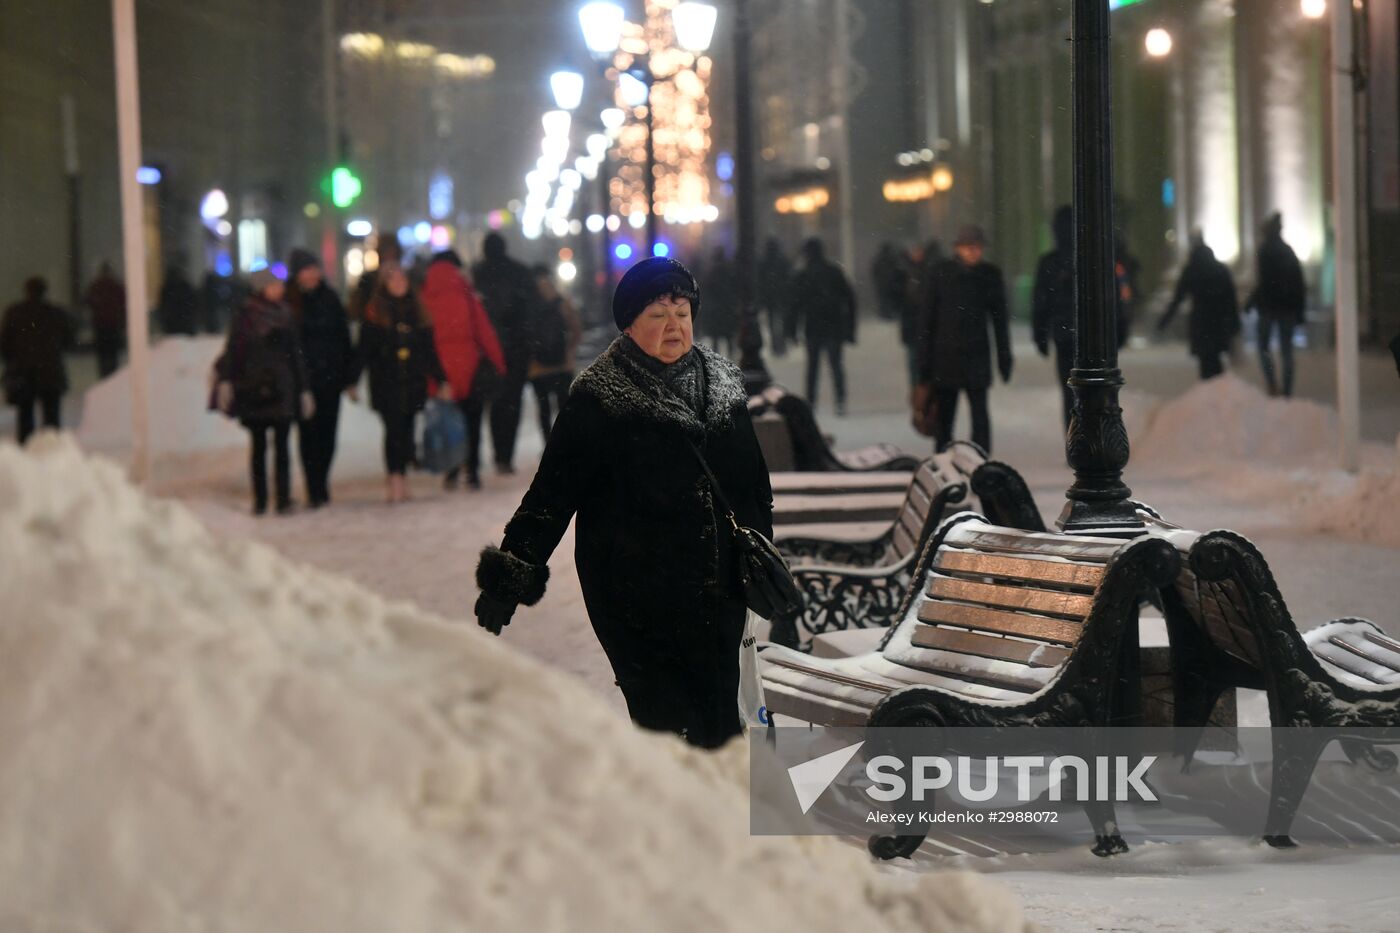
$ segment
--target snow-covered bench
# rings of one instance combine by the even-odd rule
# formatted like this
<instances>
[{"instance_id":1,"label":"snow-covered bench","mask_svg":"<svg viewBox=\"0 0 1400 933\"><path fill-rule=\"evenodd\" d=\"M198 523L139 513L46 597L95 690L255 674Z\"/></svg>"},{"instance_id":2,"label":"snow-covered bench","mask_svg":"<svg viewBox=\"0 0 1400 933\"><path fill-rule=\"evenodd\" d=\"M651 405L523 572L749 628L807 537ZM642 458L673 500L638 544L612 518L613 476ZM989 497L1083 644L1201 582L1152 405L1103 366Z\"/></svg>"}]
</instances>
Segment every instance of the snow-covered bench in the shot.
<instances>
[{"instance_id":1,"label":"snow-covered bench","mask_svg":"<svg viewBox=\"0 0 1400 933\"><path fill-rule=\"evenodd\" d=\"M795 536L778 531L774 543L793 565L793 577L805 596L802 611L776 625L771 639L792 648L808 644L813 636L830 631L859 627L888 628L906 595L920 551L949 511L968 507L968 480L960 467L969 467L973 460L980 462L980 452L961 449L936 455L922 462L912 476L893 521L872 538L852 540L833 536ZM851 500L852 496L828 497L838 503Z\"/></svg>"},{"instance_id":2,"label":"snow-covered bench","mask_svg":"<svg viewBox=\"0 0 1400 933\"><path fill-rule=\"evenodd\" d=\"M749 398L748 407L757 427L761 419L765 427L758 434L770 467L779 463L796 471L911 471L917 467L918 459L889 444L877 444L851 451L834 452L819 427L810 404L803 398L793 395L782 387L774 385ZM774 424L769 416L775 414L780 417L786 430L784 436L774 437Z\"/></svg>"},{"instance_id":3,"label":"snow-covered bench","mask_svg":"<svg viewBox=\"0 0 1400 933\"><path fill-rule=\"evenodd\" d=\"M1266 691L1272 727L1306 727L1276 730L1272 787L1264 838L1273 846L1292 846L1288 831L1324 747L1336 738L1349 757L1386 771L1397 767L1397 757L1377 744L1400 744L1400 643L1367 620L1345 617L1300 634L1264 557L1250 540L1224 529L1202 533L1182 529L1143 511L1151 533L1172 544L1184 558L1176 578L1162 590L1162 604L1168 628L1177 726L1193 728L1196 739L1222 692L1235 686Z\"/></svg>"},{"instance_id":4,"label":"snow-covered bench","mask_svg":"<svg viewBox=\"0 0 1400 933\"><path fill-rule=\"evenodd\" d=\"M842 658L819 657L774 645L760 651L769 714L825 725L1036 726L1102 726L1133 713L1136 707L1135 663L1122 664L1125 652L1137 643L1123 636L1137 625L1137 610L1143 594L1176 578L1181 557L1168 542L1149 535L1131 540L1030 532L990 524L979 514L964 512L948 518L928 541L913 575L915 580L897 614L898 621L873 652ZM1125 850L1108 803L1086 804L1097 838L1094 852L1104 855ZM883 858L912 855L924 836L872 838L871 851Z\"/></svg>"}]
</instances>

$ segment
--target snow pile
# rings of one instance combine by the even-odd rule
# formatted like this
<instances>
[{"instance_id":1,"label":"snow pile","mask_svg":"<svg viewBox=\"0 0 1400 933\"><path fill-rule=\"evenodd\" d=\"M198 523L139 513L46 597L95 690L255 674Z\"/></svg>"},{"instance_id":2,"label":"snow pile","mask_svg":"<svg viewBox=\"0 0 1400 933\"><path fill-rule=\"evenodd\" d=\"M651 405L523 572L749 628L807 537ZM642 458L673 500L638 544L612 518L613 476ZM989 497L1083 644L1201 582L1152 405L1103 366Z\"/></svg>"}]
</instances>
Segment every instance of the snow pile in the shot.
<instances>
[{"instance_id":1,"label":"snow pile","mask_svg":"<svg viewBox=\"0 0 1400 933\"><path fill-rule=\"evenodd\" d=\"M1193 467L1224 462L1241 462L1280 466L1298 466L1318 463L1335 455L1338 433L1335 413L1328 407L1309 400L1270 398L1259 389L1230 373L1201 382L1180 396L1157 407L1143 433L1133 436L1133 462L1155 468Z\"/></svg>"},{"instance_id":2,"label":"snow pile","mask_svg":"<svg viewBox=\"0 0 1400 933\"><path fill-rule=\"evenodd\" d=\"M691 752L674 739L637 733L587 690L484 635L368 593L346 579L294 566L261 544L216 541L182 506L143 498L110 463L86 457L71 440L45 435L26 452L0 446L0 872L0 929L297 930L377 931L627 929L1016 930L1025 928L1020 908L1001 887L968 874L921 876L878 870L859 849L827 839L750 838L741 744L716 757Z\"/></svg>"},{"instance_id":3,"label":"snow pile","mask_svg":"<svg viewBox=\"0 0 1400 933\"><path fill-rule=\"evenodd\" d=\"M1331 532L1347 538L1400 548L1400 455L1394 469L1388 470L1366 467L1356 476L1345 476L1335 483L1340 489L1329 489L1308 498L1307 509L1314 518L1310 526L1317 530Z\"/></svg>"}]
</instances>

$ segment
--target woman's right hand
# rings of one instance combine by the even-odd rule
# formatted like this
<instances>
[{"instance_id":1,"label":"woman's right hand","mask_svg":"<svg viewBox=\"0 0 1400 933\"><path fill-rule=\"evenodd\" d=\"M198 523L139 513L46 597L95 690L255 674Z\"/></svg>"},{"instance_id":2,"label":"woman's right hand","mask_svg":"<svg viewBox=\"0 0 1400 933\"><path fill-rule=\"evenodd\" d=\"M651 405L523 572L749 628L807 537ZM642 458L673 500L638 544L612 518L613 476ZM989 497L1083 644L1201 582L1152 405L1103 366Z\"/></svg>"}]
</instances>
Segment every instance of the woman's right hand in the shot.
<instances>
[{"instance_id":1,"label":"woman's right hand","mask_svg":"<svg viewBox=\"0 0 1400 933\"><path fill-rule=\"evenodd\" d=\"M504 601L483 592L479 597L475 605L475 614L481 627L495 635L500 635L503 628L510 623L511 617L516 607L514 603Z\"/></svg>"}]
</instances>

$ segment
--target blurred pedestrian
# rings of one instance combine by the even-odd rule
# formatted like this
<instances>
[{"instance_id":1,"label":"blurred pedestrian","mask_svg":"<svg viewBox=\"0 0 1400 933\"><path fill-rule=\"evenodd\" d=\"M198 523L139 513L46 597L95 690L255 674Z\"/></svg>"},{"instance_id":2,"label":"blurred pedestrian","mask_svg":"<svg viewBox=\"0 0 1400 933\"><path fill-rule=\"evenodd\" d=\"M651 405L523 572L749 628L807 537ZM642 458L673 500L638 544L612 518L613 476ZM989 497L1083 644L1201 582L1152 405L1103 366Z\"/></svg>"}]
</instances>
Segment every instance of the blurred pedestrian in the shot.
<instances>
[{"instance_id":1,"label":"blurred pedestrian","mask_svg":"<svg viewBox=\"0 0 1400 933\"><path fill-rule=\"evenodd\" d=\"M1200 377L1204 381L1224 372L1222 357L1229 353L1231 343L1240 330L1239 314L1234 280L1228 268L1215 257L1213 252L1198 234L1193 236L1191 253L1178 281L1173 297L1157 326L1159 333L1167 327L1182 302L1189 297L1192 307L1188 328L1190 353L1198 358Z\"/></svg>"},{"instance_id":2,"label":"blurred pedestrian","mask_svg":"<svg viewBox=\"0 0 1400 933\"><path fill-rule=\"evenodd\" d=\"M359 277L350 293L348 309L351 319L357 321L363 319L367 305L377 292L379 283L380 268L386 266L401 266L403 258L403 248L395 236L387 236L379 240L376 252L376 263L374 269L366 269Z\"/></svg>"},{"instance_id":3,"label":"blurred pedestrian","mask_svg":"<svg viewBox=\"0 0 1400 933\"><path fill-rule=\"evenodd\" d=\"M387 502L396 503L407 500L406 470L415 459L414 423L416 414L425 406L430 379L440 384L440 397L450 401L452 392L435 351L433 331L428 316L412 291L406 272L397 264L378 267L378 288L365 307L365 317L360 327L358 353L361 365L368 371L370 403L383 420Z\"/></svg>"},{"instance_id":4,"label":"blurred pedestrian","mask_svg":"<svg viewBox=\"0 0 1400 933\"><path fill-rule=\"evenodd\" d=\"M766 243L764 253L757 267L757 294L759 306L766 312L769 327L770 347L774 356L784 356L786 352L786 326L785 317L793 272L790 260L784 255L780 244L776 238L769 238Z\"/></svg>"},{"instance_id":5,"label":"blurred pedestrian","mask_svg":"<svg viewBox=\"0 0 1400 933\"><path fill-rule=\"evenodd\" d=\"M276 509L282 515L293 510L291 497L289 437L292 424L299 418L310 419L314 414L314 402L296 328L289 308L284 302L285 284L266 268L250 275L251 293L234 315L223 354L216 361L218 407L237 418L251 434L250 471L255 516L266 513L268 502L266 463L268 432L273 435Z\"/></svg>"},{"instance_id":6,"label":"blurred pedestrian","mask_svg":"<svg viewBox=\"0 0 1400 933\"><path fill-rule=\"evenodd\" d=\"M986 240L981 228L969 224L961 229L954 245L955 259L943 261L934 269L926 289L926 302L920 335L919 384L914 396L915 417L924 429L933 436L938 450L944 450L951 443L959 394L966 395L971 410L972 440L990 454L992 436L987 394L992 382L992 345L995 341L996 365L1004 383L1010 380L1013 363L1004 280L1000 268L984 260Z\"/></svg>"},{"instance_id":7,"label":"blurred pedestrian","mask_svg":"<svg viewBox=\"0 0 1400 933\"><path fill-rule=\"evenodd\" d=\"M463 413L467 439L466 458L463 465L449 470L444 477L445 488L454 489L465 467L467 489L481 489L479 470L482 416L491 385L506 371L507 364L499 340L483 305L462 267L462 261L454 250L436 253L428 268L421 297L432 324L435 350L449 385L451 397Z\"/></svg>"},{"instance_id":8,"label":"blurred pedestrian","mask_svg":"<svg viewBox=\"0 0 1400 933\"><path fill-rule=\"evenodd\" d=\"M737 270L722 246L716 246L699 274L705 282L708 296L706 323L701 326L703 336L710 341L715 350L731 358L734 354L734 342L738 327L737 290Z\"/></svg>"},{"instance_id":9,"label":"blurred pedestrian","mask_svg":"<svg viewBox=\"0 0 1400 933\"><path fill-rule=\"evenodd\" d=\"M193 335L197 332L198 300L195 290L187 276L181 260L176 259L168 268L158 299L157 316L162 332L166 335Z\"/></svg>"},{"instance_id":10,"label":"blurred pedestrian","mask_svg":"<svg viewBox=\"0 0 1400 933\"><path fill-rule=\"evenodd\" d=\"M1118 345L1120 349L1128 342L1135 319L1140 294L1137 282L1141 269L1141 263L1129 250L1125 239L1120 235L1114 238L1115 267L1116 305L1118 335Z\"/></svg>"},{"instance_id":11,"label":"blurred pedestrian","mask_svg":"<svg viewBox=\"0 0 1400 933\"><path fill-rule=\"evenodd\" d=\"M472 268L472 278L501 344L506 363L506 369L491 394L489 417L496 470L502 474L514 473L513 459L521 416L523 391L528 375L530 356L530 327L539 298L534 278L528 268L508 255L505 239L498 233L492 232L483 241L483 259Z\"/></svg>"},{"instance_id":12,"label":"blurred pedestrian","mask_svg":"<svg viewBox=\"0 0 1400 933\"><path fill-rule=\"evenodd\" d=\"M234 310L240 303L237 285L232 276L219 274L218 270L208 270L203 279L201 289L202 323L204 331L208 333L221 333L225 332Z\"/></svg>"},{"instance_id":13,"label":"blurred pedestrian","mask_svg":"<svg viewBox=\"0 0 1400 933\"><path fill-rule=\"evenodd\" d=\"M877 312L883 320L902 320L907 295L910 272L905 255L892 244L887 241L881 244L871 264L871 280L875 288L877 297Z\"/></svg>"},{"instance_id":14,"label":"blurred pedestrian","mask_svg":"<svg viewBox=\"0 0 1400 933\"><path fill-rule=\"evenodd\" d=\"M298 429L299 449L309 507L314 509L330 503L329 477L337 443L338 423L342 392L354 394L358 374L347 312L338 295L326 282L320 263L313 253L295 248L288 259L289 288L288 298L306 365L309 387L315 403L313 416L300 422Z\"/></svg>"},{"instance_id":15,"label":"blurred pedestrian","mask_svg":"<svg viewBox=\"0 0 1400 933\"><path fill-rule=\"evenodd\" d=\"M1276 211L1263 222L1263 239L1257 251L1256 284L1245 306L1256 308L1258 315L1257 343L1262 368L1270 395L1292 396L1294 376L1293 332L1302 321L1306 300L1306 286L1301 265L1294 251L1282 238L1282 217ZM1283 372L1281 388L1276 375L1271 345L1275 333L1279 338Z\"/></svg>"},{"instance_id":16,"label":"blurred pedestrian","mask_svg":"<svg viewBox=\"0 0 1400 933\"><path fill-rule=\"evenodd\" d=\"M1055 248L1040 257L1033 286L1032 301L1032 335L1037 350L1042 357L1048 357L1053 343L1058 380L1062 394L1063 423L1068 428L1074 401L1072 392L1067 383L1074 361L1076 317L1074 287L1073 215L1070 205L1063 205L1056 210L1051 225Z\"/></svg>"},{"instance_id":17,"label":"blurred pedestrian","mask_svg":"<svg viewBox=\"0 0 1400 933\"><path fill-rule=\"evenodd\" d=\"M768 474L748 413L742 374L734 363L694 342L692 328L701 304L699 288L690 272L676 260L650 257L631 268L616 288L612 312L621 335L578 377L550 435L536 477L506 528L501 546L484 548L475 574L481 593L474 610L481 626L498 635L520 604L533 605L543 597L549 574L548 561L576 514L575 562L589 619L609 660L633 721L641 728L678 733L694 746L716 748L742 731L738 714L739 650L746 614L733 533L718 502L727 502L737 523L771 535L772 498Z\"/></svg>"},{"instance_id":18,"label":"blurred pedestrian","mask_svg":"<svg viewBox=\"0 0 1400 933\"><path fill-rule=\"evenodd\" d=\"M910 253L909 260L910 273L907 280L903 314L900 320L900 337L905 351L911 390L918 385L919 338L923 323L923 316L927 303L928 284L932 279L934 271L945 258L939 240L931 239Z\"/></svg>"},{"instance_id":19,"label":"blurred pedestrian","mask_svg":"<svg viewBox=\"0 0 1400 933\"><path fill-rule=\"evenodd\" d=\"M7 402L16 409L17 440L22 446L35 429L35 405L39 407L44 427L58 429L61 422L61 398L69 386L63 355L74 343L73 326L66 312L46 301L47 281L41 277L32 277L24 283L24 300L8 307L0 320L0 361L3 365L3 385Z\"/></svg>"},{"instance_id":20,"label":"blurred pedestrian","mask_svg":"<svg viewBox=\"0 0 1400 933\"><path fill-rule=\"evenodd\" d=\"M790 297L790 335L802 324L807 354L806 385L808 402L816 408L820 366L823 358L829 360L834 385L837 415L845 415L847 402L846 381L842 355L844 344L856 342L856 301L853 288L841 268L826 258L822 241L814 236L803 244L804 267L795 276Z\"/></svg>"},{"instance_id":21,"label":"blurred pedestrian","mask_svg":"<svg viewBox=\"0 0 1400 933\"><path fill-rule=\"evenodd\" d=\"M91 311L91 323L98 366L99 378L105 378L117 370L120 353L125 344L127 305L125 288L108 263L103 261L96 276L85 291L84 302Z\"/></svg>"},{"instance_id":22,"label":"blurred pedestrian","mask_svg":"<svg viewBox=\"0 0 1400 933\"><path fill-rule=\"evenodd\" d=\"M543 436L547 440L557 411L562 410L574 377L575 353L581 340L582 330L578 313L570 300L559 292L553 274L547 265L539 264L532 268L539 293L535 319L531 329L531 359L528 376L537 400L538 415Z\"/></svg>"}]
</instances>

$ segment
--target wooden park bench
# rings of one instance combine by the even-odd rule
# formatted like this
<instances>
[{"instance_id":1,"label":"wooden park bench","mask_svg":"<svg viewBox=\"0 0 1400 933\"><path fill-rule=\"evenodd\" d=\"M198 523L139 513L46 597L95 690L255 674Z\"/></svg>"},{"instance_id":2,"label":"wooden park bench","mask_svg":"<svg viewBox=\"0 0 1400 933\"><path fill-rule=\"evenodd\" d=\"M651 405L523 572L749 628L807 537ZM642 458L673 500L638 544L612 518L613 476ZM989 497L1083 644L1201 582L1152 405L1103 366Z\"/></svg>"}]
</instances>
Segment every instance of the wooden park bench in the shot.
<instances>
[{"instance_id":1,"label":"wooden park bench","mask_svg":"<svg viewBox=\"0 0 1400 933\"><path fill-rule=\"evenodd\" d=\"M863 472L868 471L913 471L919 460L890 444L876 444L850 451L834 452L822 433L809 402L779 386L772 386L749 398L748 406L766 460L772 469L807 471Z\"/></svg>"},{"instance_id":2,"label":"wooden park bench","mask_svg":"<svg viewBox=\"0 0 1400 933\"><path fill-rule=\"evenodd\" d=\"M1237 687L1263 690L1267 695L1275 749L1269 809L1263 838L1273 846L1291 846L1290 827L1323 750L1335 738L1351 759L1385 771L1396 768L1397 756L1376 746L1400 743L1400 643L1367 620L1346 618L1327 623L1304 634L1298 630L1263 555L1248 539L1229 531L1194 532L1174 526L1149 513L1141 512L1151 533L1170 543L1183 557L1178 574L1160 593L1171 645L1176 724L1198 738L1222 691ZM1179 750L1187 756L1194 745Z\"/></svg>"},{"instance_id":3,"label":"wooden park bench","mask_svg":"<svg viewBox=\"0 0 1400 933\"><path fill-rule=\"evenodd\" d=\"M1143 594L1176 578L1181 557L1168 542L1151 536L1125 540L1030 532L993 525L977 514L964 512L947 519L929 540L914 572L915 580L898 612L898 621L873 652L842 658L823 658L775 645L762 648L762 675L769 714L825 725L868 726L1100 726L1131 720L1136 708L1135 649L1137 612ZM1111 803L1085 804L1096 833L1095 853L1106 855L1127 849L1117 831ZM873 837L870 851L883 858L911 855L924 836Z\"/></svg>"}]
</instances>

